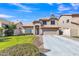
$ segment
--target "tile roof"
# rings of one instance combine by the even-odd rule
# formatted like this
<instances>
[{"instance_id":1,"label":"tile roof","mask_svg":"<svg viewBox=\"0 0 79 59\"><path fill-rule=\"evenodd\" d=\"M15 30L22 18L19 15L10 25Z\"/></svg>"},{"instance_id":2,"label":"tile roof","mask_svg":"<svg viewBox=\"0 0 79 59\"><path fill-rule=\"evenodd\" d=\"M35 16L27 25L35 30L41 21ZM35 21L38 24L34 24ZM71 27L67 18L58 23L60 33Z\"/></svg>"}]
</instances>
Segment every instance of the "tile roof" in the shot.
<instances>
[{"instance_id":1,"label":"tile roof","mask_svg":"<svg viewBox=\"0 0 79 59\"><path fill-rule=\"evenodd\" d=\"M65 15L60 15L63 16L79 16L79 14L63 14Z\"/></svg>"},{"instance_id":2,"label":"tile roof","mask_svg":"<svg viewBox=\"0 0 79 59\"><path fill-rule=\"evenodd\" d=\"M50 26L43 26L40 28L45 29L59 29L61 27L55 26L51 27L53 26L48 27Z\"/></svg>"},{"instance_id":3,"label":"tile roof","mask_svg":"<svg viewBox=\"0 0 79 59\"><path fill-rule=\"evenodd\" d=\"M38 21L33 21L33 24L37 23L41 23Z\"/></svg>"},{"instance_id":4,"label":"tile roof","mask_svg":"<svg viewBox=\"0 0 79 59\"><path fill-rule=\"evenodd\" d=\"M38 21L49 21L49 18L43 18Z\"/></svg>"},{"instance_id":5,"label":"tile roof","mask_svg":"<svg viewBox=\"0 0 79 59\"><path fill-rule=\"evenodd\" d=\"M27 24L23 24L23 26L21 27L28 28L32 28L33 26L33 24L31 23Z\"/></svg>"}]
</instances>

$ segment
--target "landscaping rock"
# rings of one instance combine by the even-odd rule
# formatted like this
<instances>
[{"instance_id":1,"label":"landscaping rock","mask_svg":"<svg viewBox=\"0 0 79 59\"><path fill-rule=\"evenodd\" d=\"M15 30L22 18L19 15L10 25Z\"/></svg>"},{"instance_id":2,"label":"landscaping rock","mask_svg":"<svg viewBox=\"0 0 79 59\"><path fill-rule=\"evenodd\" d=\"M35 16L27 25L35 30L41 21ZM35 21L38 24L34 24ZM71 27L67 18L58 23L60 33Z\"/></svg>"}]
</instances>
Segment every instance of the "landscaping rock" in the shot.
<instances>
[{"instance_id":1,"label":"landscaping rock","mask_svg":"<svg viewBox=\"0 0 79 59\"><path fill-rule=\"evenodd\" d=\"M39 49L35 46L32 44L26 43L28 44L18 44L14 46L7 48L0 52L0 55L3 56L35 56L40 55Z\"/></svg>"}]
</instances>

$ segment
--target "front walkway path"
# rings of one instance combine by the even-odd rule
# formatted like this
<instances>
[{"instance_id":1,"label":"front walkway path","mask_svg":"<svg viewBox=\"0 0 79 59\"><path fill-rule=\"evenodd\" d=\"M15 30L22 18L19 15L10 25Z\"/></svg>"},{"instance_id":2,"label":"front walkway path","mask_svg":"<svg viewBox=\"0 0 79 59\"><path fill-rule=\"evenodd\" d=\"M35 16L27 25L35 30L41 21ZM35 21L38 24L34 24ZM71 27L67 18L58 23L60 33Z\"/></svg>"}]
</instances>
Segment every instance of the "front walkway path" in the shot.
<instances>
[{"instance_id":1,"label":"front walkway path","mask_svg":"<svg viewBox=\"0 0 79 59\"><path fill-rule=\"evenodd\" d=\"M45 48L50 50L51 51L44 53L48 56L73 56L78 55L79 57L79 40L78 42L64 37L58 36L54 35L56 36L47 35L43 35L43 40L44 46Z\"/></svg>"}]
</instances>

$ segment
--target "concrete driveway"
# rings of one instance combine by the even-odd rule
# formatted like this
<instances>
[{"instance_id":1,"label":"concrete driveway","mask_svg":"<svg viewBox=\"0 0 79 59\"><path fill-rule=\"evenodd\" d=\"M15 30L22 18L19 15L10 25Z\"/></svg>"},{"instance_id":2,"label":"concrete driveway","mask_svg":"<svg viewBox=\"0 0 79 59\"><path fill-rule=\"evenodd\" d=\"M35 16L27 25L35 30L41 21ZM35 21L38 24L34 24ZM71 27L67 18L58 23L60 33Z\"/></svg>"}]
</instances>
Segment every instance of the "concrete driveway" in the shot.
<instances>
[{"instance_id":1,"label":"concrete driveway","mask_svg":"<svg viewBox=\"0 0 79 59\"><path fill-rule=\"evenodd\" d=\"M44 45L45 48L51 50L47 52L44 53L48 56L79 56L79 42L78 42L74 40L69 39L64 37L53 35L55 36L47 35L43 35L43 39Z\"/></svg>"}]
</instances>

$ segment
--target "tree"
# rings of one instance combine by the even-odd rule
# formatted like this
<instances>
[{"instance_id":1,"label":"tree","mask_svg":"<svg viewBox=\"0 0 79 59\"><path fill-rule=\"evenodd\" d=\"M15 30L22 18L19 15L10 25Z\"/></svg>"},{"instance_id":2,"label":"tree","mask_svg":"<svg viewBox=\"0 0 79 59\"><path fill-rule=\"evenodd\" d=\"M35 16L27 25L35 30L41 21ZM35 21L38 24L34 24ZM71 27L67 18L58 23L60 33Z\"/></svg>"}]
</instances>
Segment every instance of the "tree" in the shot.
<instances>
[{"instance_id":1,"label":"tree","mask_svg":"<svg viewBox=\"0 0 79 59\"><path fill-rule=\"evenodd\" d=\"M4 34L5 32L5 36L10 36L14 34L14 29L16 29L16 25L12 24L8 24L10 25L3 25L3 27L5 30Z\"/></svg>"},{"instance_id":2,"label":"tree","mask_svg":"<svg viewBox=\"0 0 79 59\"><path fill-rule=\"evenodd\" d=\"M3 33L3 29L5 28L1 27L0 28L0 35L1 37Z\"/></svg>"}]
</instances>

